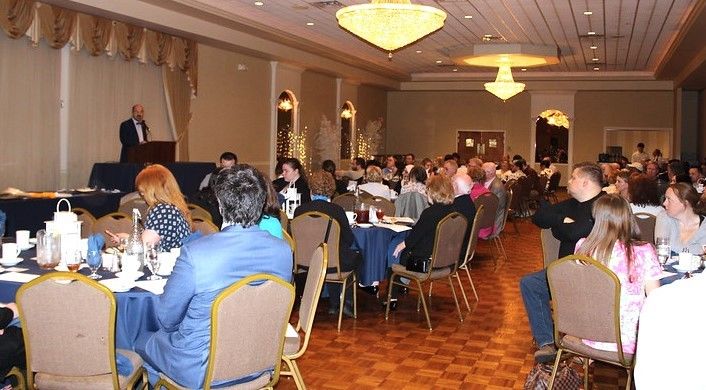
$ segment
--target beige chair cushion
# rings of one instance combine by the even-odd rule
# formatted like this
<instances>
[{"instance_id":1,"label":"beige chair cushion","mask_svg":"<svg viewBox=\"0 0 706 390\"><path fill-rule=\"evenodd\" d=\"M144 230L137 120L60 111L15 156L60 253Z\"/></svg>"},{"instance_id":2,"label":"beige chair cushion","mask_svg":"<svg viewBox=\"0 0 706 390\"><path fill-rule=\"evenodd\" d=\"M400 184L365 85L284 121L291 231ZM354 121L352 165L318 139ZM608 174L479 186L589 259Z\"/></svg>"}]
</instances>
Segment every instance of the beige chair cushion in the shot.
<instances>
[{"instance_id":1,"label":"beige chair cushion","mask_svg":"<svg viewBox=\"0 0 706 390\"><path fill-rule=\"evenodd\" d=\"M392 271L397 274L405 277L417 280L427 280L427 273L424 273L408 271L404 265L398 264L392 264ZM432 270L431 274L430 279L439 279L448 276L451 272L451 267L446 267L444 268L436 269Z\"/></svg>"},{"instance_id":2,"label":"beige chair cushion","mask_svg":"<svg viewBox=\"0 0 706 390\"><path fill-rule=\"evenodd\" d=\"M619 356L617 352L606 351L593 348L585 344L577 337L567 335L562 338L560 346L585 356L588 356L594 359L609 362L613 362L617 364L622 364L619 359ZM624 357L630 362L634 359L632 354L624 353Z\"/></svg>"},{"instance_id":3,"label":"beige chair cushion","mask_svg":"<svg viewBox=\"0 0 706 390\"><path fill-rule=\"evenodd\" d=\"M296 337L286 337L284 346L283 355L288 356L288 355L292 355L298 352L300 345L300 337L298 333Z\"/></svg>"},{"instance_id":4,"label":"beige chair cushion","mask_svg":"<svg viewBox=\"0 0 706 390\"><path fill-rule=\"evenodd\" d=\"M35 377L35 382L38 389L75 390L92 390L113 389L112 378L112 374L99 375L84 377L65 376L42 373L37 373ZM133 369L128 376L118 376L120 389L127 389L127 385L134 376L138 374L143 365L143 361L139 355L133 351L118 349L117 352L128 358L132 364Z\"/></svg>"},{"instance_id":5,"label":"beige chair cushion","mask_svg":"<svg viewBox=\"0 0 706 390\"><path fill-rule=\"evenodd\" d=\"M347 271L349 272L341 272L341 278L339 279L337 273L330 273L326 274L325 282L326 281L339 281L347 279L352 273L352 271Z\"/></svg>"}]
</instances>

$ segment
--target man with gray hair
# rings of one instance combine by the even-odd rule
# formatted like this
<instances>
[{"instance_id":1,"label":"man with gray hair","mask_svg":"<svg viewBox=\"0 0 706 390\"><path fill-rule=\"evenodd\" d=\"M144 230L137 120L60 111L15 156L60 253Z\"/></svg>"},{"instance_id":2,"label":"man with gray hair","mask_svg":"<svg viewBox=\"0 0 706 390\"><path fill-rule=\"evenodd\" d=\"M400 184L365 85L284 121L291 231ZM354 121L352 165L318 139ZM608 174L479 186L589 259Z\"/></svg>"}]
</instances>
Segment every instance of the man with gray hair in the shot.
<instances>
[{"instance_id":1,"label":"man with gray hair","mask_svg":"<svg viewBox=\"0 0 706 390\"><path fill-rule=\"evenodd\" d=\"M466 249L470 237L469 236L476 213L476 208L474 203L470 196L470 192L473 184L471 179L467 174L459 173L452 176L452 182L455 196L453 204L456 210L464 216L467 220L467 228L462 245L462 249L459 260L463 262L466 253Z\"/></svg>"},{"instance_id":2,"label":"man with gray hair","mask_svg":"<svg viewBox=\"0 0 706 390\"><path fill-rule=\"evenodd\" d=\"M497 196L499 202L494 225L494 231L498 230L503 222L505 211L507 204L507 192L504 185L499 178L496 177L496 166L494 162L486 162L481 166L486 176L486 180L483 187L485 187Z\"/></svg>"}]
</instances>

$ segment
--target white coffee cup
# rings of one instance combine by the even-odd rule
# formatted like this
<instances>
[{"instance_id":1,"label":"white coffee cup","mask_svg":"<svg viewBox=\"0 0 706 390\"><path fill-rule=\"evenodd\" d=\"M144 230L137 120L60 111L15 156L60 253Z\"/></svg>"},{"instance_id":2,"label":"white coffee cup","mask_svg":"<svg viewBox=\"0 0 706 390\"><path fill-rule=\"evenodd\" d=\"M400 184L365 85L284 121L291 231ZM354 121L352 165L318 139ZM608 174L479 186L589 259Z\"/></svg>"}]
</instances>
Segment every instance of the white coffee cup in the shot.
<instances>
[{"instance_id":1,"label":"white coffee cup","mask_svg":"<svg viewBox=\"0 0 706 390\"><path fill-rule=\"evenodd\" d=\"M27 248L29 245L30 231L28 230L17 230L16 233L16 243L19 248Z\"/></svg>"},{"instance_id":2,"label":"white coffee cup","mask_svg":"<svg viewBox=\"0 0 706 390\"><path fill-rule=\"evenodd\" d=\"M3 243L2 246L2 259L6 260L10 260L18 258L21 252L21 251L17 244L15 243Z\"/></svg>"},{"instance_id":3,"label":"white coffee cup","mask_svg":"<svg viewBox=\"0 0 706 390\"><path fill-rule=\"evenodd\" d=\"M130 255L124 254L121 258L121 270L124 275L132 274L136 274L139 270L140 266L140 262L138 260L137 255Z\"/></svg>"},{"instance_id":4,"label":"white coffee cup","mask_svg":"<svg viewBox=\"0 0 706 390\"><path fill-rule=\"evenodd\" d=\"M355 212L351 211L346 211L345 213L347 218L349 222L349 224L351 224L355 223L356 219L356 215Z\"/></svg>"}]
</instances>

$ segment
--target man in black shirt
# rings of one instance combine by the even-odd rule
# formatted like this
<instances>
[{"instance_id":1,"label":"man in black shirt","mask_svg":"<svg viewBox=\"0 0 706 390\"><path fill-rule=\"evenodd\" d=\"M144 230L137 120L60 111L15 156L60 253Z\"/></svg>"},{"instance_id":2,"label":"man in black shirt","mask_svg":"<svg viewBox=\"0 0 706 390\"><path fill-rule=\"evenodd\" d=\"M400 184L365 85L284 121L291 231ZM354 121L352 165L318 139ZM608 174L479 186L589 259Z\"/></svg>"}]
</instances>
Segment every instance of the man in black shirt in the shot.
<instances>
[{"instance_id":1,"label":"man in black shirt","mask_svg":"<svg viewBox=\"0 0 706 390\"><path fill-rule=\"evenodd\" d=\"M603 194L602 189L602 170L597 164L584 162L575 166L568 183L567 191L573 197L564 201L553 205L541 200L539 208L533 217L533 222L541 228L548 228L552 230L552 235L560 241L559 258L563 257L574 253L575 246L578 240L588 235L593 228L592 207L594 201ZM520 288L533 336L539 349L535 354L535 360L540 363L554 360L555 354L553 323L549 303L550 297L545 268L543 270L524 276L520 282Z\"/></svg>"}]
</instances>

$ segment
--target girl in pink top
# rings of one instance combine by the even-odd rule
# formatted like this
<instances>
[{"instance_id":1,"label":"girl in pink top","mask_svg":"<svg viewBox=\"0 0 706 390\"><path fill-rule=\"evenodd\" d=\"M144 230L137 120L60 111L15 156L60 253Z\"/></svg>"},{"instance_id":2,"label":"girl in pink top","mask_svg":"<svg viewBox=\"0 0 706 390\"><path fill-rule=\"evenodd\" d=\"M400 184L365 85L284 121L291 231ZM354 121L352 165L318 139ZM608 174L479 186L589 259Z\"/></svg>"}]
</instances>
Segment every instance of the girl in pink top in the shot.
<instances>
[{"instance_id":1,"label":"girl in pink top","mask_svg":"<svg viewBox=\"0 0 706 390\"><path fill-rule=\"evenodd\" d=\"M485 193L490 192L484 185L486 178L485 173L481 167L473 166L468 171L468 175L472 178L473 184L470 193L472 200L475 201L479 197ZM493 234L494 228L492 225L491 227L483 228L479 230L478 237L482 239L486 239Z\"/></svg>"},{"instance_id":2,"label":"girl in pink top","mask_svg":"<svg viewBox=\"0 0 706 390\"><path fill-rule=\"evenodd\" d=\"M646 296L655 288L659 287L659 278L661 271L654 246L636 239L639 234L629 204L617 194L603 196L596 200L593 206L594 227L588 237L578 240L575 253L589 256L601 262L614 272L621 282L620 315L621 338L624 353L634 354L636 345L637 328L639 315ZM585 340L581 341L594 348L609 351L617 351L617 344Z\"/></svg>"}]
</instances>

